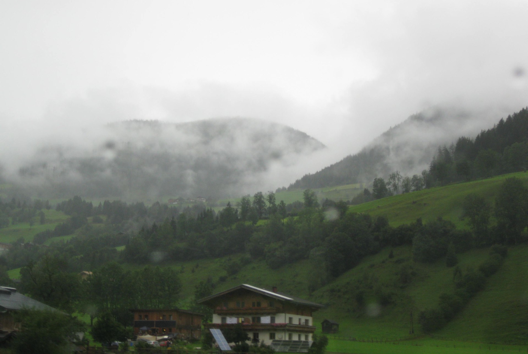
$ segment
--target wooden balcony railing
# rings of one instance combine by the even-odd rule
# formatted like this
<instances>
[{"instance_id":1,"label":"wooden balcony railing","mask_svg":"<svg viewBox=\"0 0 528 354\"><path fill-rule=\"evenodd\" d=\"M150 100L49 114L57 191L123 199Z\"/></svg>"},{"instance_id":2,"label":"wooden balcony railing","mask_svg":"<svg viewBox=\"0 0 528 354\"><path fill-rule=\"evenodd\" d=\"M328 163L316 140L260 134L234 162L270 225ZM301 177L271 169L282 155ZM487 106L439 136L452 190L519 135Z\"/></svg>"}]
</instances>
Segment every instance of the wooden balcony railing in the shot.
<instances>
[{"instance_id":1,"label":"wooden balcony railing","mask_svg":"<svg viewBox=\"0 0 528 354\"><path fill-rule=\"evenodd\" d=\"M284 330L300 332L305 332L312 333L316 330L316 326L300 325L296 324L280 323L269 324L255 323L242 323L242 328L249 331L254 330L262 330L277 331ZM205 327L210 328L227 329L232 328L238 324L208 323Z\"/></svg>"},{"instance_id":2,"label":"wooden balcony railing","mask_svg":"<svg viewBox=\"0 0 528 354\"><path fill-rule=\"evenodd\" d=\"M269 314L275 314L282 310L275 307L251 307L249 308L216 308L215 313L219 315L226 315L233 314L244 315L250 317L254 315Z\"/></svg>"}]
</instances>

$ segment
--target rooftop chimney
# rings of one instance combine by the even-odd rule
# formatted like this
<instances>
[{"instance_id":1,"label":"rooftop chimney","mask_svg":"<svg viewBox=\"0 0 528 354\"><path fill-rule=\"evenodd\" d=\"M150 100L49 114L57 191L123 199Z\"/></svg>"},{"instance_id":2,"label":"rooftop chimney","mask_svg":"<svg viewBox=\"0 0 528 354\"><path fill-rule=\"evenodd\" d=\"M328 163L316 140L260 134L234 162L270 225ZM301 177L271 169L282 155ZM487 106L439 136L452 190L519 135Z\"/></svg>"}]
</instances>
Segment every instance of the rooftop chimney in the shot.
<instances>
[{"instance_id":1,"label":"rooftop chimney","mask_svg":"<svg viewBox=\"0 0 528 354\"><path fill-rule=\"evenodd\" d=\"M272 290L275 294L276 292L277 294L278 290L276 286L274 286L273 285Z\"/></svg>"}]
</instances>

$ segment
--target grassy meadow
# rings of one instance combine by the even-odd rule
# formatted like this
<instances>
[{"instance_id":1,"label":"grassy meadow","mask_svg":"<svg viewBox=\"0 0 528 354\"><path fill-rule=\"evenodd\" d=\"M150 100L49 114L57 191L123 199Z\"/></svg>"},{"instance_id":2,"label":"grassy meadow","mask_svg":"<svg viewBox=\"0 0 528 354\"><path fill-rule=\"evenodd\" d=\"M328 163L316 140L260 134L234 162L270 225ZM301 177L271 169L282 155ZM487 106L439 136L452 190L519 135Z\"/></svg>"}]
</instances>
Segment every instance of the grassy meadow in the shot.
<instances>
[{"instance_id":1,"label":"grassy meadow","mask_svg":"<svg viewBox=\"0 0 528 354\"><path fill-rule=\"evenodd\" d=\"M23 238L25 242L31 242L36 234L48 230L52 230L59 224L67 220L70 217L61 212L51 209L47 210L43 209L45 216L45 223L40 225L38 218L34 218L36 219L32 226L28 222L12 224L5 228L0 228L0 243L11 243L21 238Z\"/></svg>"},{"instance_id":2,"label":"grassy meadow","mask_svg":"<svg viewBox=\"0 0 528 354\"><path fill-rule=\"evenodd\" d=\"M466 227L466 223L460 219L462 212L462 203L465 197L470 194L476 194L483 197L490 203L494 200L500 186L506 178L515 177L522 179L526 184L528 181L528 173L521 172L498 176L493 178L463 183L459 183L385 198L354 206L349 207L349 212L367 213L373 216L384 215L388 217L391 225L396 226L413 222L419 217L425 222L441 217L454 223L458 228L462 228Z\"/></svg>"},{"instance_id":3,"label":"grassy meadow","mask_svg":"<svg viewBox=\"0 0 528 354\"><path fill-rule=\"evenodd\" d=\"M436 307L441 293L454 293L453 268L446 267L444 258L430 264L415 263L412 259L412 246L407 245L388 249L364 258L359 265L313 291L309 291L309 285L322 265L308 259L276 269L270 269L262 259L251 261L245 253L220 258L178 262L165 265L178 271L183 285L180 307L187 308L192 301L196 285L208 279L215 283L217 292L245 283L269 289L276 285L279 291L324 304L324 308L314 313L314 322L320 334L323 319L335 320L340 323L340 332L330 336L328 351L334 353L470 353L493 353L526 352L528 342L528 245L510 246L508 255L498 272L487 279L485 289L477 294L454 319L432 337L422 333L418 321L420 311ZM491 204L502 182L508 177L518 177L528 183L528 173L516 173L477 181L456 184L390 197L351 207L348 211L387 216L392 226L413 222L420 217L425 222L441 217L451 221L459 228L467 228L466 222L461 219L463 198L472 193L485 197ZM30 242L36 233L51 228L68 218L62 213L47 209L45 225L16 224L0 230L0 242L11 242L21 237ZM458 255L458 266L464 271L471 268L476 269L488 256L489 248L471 250ZM360 184L316 190L319 197L324 193L325 197L339 201L338 196L357 192L363 188ZM372 294L376 286L382 286L392 294L391 303L384 305ZM356 284L373 284L366 294L364 304L359 305L353 290ZM302 199L302 191L277 192L277 201L283 200L287 203ZM403 285L398 282L402 267L408 267L413 275L410 283ZM225 263L241 261L239 273L229 276L225 269ZM9 277L16 278L20 276L20 269L9 270ZM73 235L48 240L46 244L63 239L70 239ZM135 269L143 266L124 264L126 269ZM517 343L523 345L507 345L498 343ZM411 327L415 332L414 336L409 334Z\"/></svg>"},{"instance_id":4,"label":"grassy meadow","mask_svg":"<svg viewBox=\"0 0 528 354\"><path fill-rule=\"evenodd\" d=\"M407 341L397 341L381 343L379 342L367 342L349 341L330 338L327 352L334 353L367 354L373 353L380 354L478 354L503 354L519 352L526 352L526 346L486 344L478 343L439 340L426 337Z\"/></svg>"},{"instance_id":5,"label":"grassy meadow","mask_svg":"<svg viewBox=\"0 0 528 354\"><path fill-rule=\"evenodd\" d=\"M347 185L328 187L312 189L320 200L325 199L331 199L336 201L343 200L350 200L365 188L363 184L357 183ZM278 204L282 199L287 205L299 201L303 201L303 196L304 190L299 189L297 190L288 190L275 193L275 196ZM238 203L239 203L241 198L228 198L226 199L222 199L217 202L219 210L224 208L229 201L233 207Z\"/></svg>"}]
</instances>

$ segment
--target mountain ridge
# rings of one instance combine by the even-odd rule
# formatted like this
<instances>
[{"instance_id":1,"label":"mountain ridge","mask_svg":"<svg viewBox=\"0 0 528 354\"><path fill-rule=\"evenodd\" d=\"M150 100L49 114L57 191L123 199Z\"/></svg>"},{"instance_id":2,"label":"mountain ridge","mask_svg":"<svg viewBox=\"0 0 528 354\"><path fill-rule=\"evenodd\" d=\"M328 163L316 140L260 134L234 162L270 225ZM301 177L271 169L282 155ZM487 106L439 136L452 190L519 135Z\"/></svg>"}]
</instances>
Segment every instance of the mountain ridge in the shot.
<instances>
[{"instance_id":1,"label":"mountain ridge","mask_svg":"<svg viewBox=\"0 0 528 354\"><path fill-rule=\"evenodd\" d=\"M281 124L246 118L223 118L181 123L134 120L114 123L87 133L83 141L66 144L60 141L46 144L37 148L32 157L17 170L17 184L39 192L35 195L51 197L71 196L74 191L85 196L131 198L129 199L156 198L167 195L219 197L231 193L249 192L257 186L265 184L268 172L275 166L286 168L296 165L299 158L325 148L322 143L302 132Z\"/></svg>"}]
</instances>

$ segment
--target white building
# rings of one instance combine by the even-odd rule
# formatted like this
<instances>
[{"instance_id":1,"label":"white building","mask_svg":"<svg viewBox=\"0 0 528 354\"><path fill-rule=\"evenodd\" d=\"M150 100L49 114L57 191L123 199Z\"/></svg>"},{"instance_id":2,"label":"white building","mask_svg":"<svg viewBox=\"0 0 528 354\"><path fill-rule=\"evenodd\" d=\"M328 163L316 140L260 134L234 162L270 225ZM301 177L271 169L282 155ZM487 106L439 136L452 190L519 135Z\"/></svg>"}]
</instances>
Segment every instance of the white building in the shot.
<instances>
[{"instance_id":1,"label":"white building","mask_svg":"<svg viewBox=\"0 0 528 354\"><path fill-rule=\"evenodd\" d=\"M284 294L278 293L276 287L271 291L244 284L202 299L197 301L214 309L213 323L207 325L208 328L228 329L238 324L247 332L253 343L263 343L270 346L273 341L283 341L312 342L314 333L316 328L313 323L312 313L323 306L319 304Z\"/></svg>"}]
</instances>

